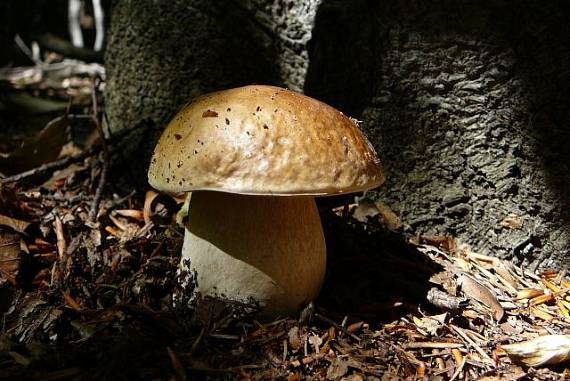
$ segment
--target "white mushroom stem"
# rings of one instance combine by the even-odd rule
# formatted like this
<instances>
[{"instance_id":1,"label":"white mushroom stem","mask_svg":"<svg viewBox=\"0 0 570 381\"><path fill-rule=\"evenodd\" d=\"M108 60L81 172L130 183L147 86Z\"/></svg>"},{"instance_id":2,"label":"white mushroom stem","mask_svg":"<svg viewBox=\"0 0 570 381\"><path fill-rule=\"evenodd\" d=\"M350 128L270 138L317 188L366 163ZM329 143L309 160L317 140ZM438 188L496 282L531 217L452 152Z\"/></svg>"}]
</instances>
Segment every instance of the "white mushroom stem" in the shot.
<instances>
[{"instance_id":1,"label":"white mushroom stem","mask_svg":"<svg viewBox=\"0 0 570 381\"><path fill-rule=\"evenodd\" d=\"M322 229L314 197L300 197L254 196L204 191L192 192L182 253L181 270L189 270L197 276L197 291L203 296L213 296L241 302L255 301L263 307L262 314L267 317L293 313L317 297L324 279L326 260L326 248Z\"/></svg>"}]
</instances>

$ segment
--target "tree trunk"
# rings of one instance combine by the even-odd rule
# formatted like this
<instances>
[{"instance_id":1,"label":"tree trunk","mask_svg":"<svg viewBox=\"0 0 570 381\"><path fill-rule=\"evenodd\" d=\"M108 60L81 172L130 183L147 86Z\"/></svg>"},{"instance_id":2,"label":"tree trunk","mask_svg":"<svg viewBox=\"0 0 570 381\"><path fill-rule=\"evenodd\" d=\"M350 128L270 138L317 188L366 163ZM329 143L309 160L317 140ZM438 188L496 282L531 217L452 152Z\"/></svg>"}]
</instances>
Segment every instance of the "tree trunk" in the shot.
<instances>
[{"instance_id":1,"label":"tree trunk","mask_svg":"<svg viewBox=\"0 0 570 381\"><path fill-rule=\"evenodd\" d=\"M474 251L511 258L520 263L559 267L570 247L570 219L569 140L570 105L568 100L570 35L568 6L563 1L548 2L501 0L438 0L423 2L396 0L303 0L228 0L214 4L205 0L138 2L124 0L114 7L106 60L109 74L106 101L112 130L144 124L155 126L154 137L147 140L147 150L153 146L155 137L178 106L198 93L255 82L290 86L325 101L363 121L362 126L383 158L387 180L377 194L399 214L410 232L451 235L470 245Z\"/></svg>"},{"instance_id":2,"label":"tree trunk","mask_svg":"<svg viewBox=\"0 0 570 381\"><path fill-rule=\"evenodd\" d=\"M549 3L504 1L353 1L324 0L319 7L314 30L306 92L351 112L364 122L362 126L378 149L385 166L387 181L377 194L397 212L412 233L449 234L470 245L474 251L513 258L519 263L559 267L569 250L570 234L569 122L570 103L568 99L570 38L567 5L563 1Z\"/></svg>"}]
</instances>

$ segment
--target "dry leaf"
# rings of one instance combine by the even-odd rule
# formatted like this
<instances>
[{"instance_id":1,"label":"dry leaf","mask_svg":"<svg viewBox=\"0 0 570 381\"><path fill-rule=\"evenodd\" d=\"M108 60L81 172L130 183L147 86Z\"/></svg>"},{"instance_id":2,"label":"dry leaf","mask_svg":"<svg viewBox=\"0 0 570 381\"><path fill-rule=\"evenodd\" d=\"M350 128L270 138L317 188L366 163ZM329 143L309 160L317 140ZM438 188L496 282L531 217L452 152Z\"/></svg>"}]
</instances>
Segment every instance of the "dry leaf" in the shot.
<instances>
[{"instance_id":1,"label":"dry leaf","mask_svg":"<svg viewBox=\"0 0 570 381\"><path fill-rule=\"evenodd\" d=\"M421 330L427 333L432 336L436 336L438 329L442 328L445 322L447 316L447 312L442 314L422 317L422 318L413 317L414 324Z\"/></svg>"},{"instance_id":2,"label":"dry leaf","mask_svg":"<svg viewBox=\"0 0 570 381\"><path fill-rule=\"evenodd\" d=\"M30 226L31 223L29 222L13 218L4 215L0 215L0 225L2 225L7 226L11 228L15 231L25 234L26 229Z\"/></svg>"},{"instance_id":3,"label":"dry leaf","mask_svg":"<svg viewBox=\"0 0 570 381\"><path fill-rule=\"evenodd\" d=\"M546 335L524 342L506 345L503 345L502 348L507 354L513 362L531 367L536 367L548 364L557 364L570 359L570 335Z\"/></svg>"},{"instance_id":4,"label":"dry leaf","mask_svg":"<svg viewBox=\"0 0 570 381\"><path fill-rule=\"evenodd\" d=\"M402 223L399 217L392 211L390 207L381 201L375 201L375 205L384 224L387 228L393 231L397 230L402 227Z\"/></svg>"},{"instance_id":5,"label":"dry leaf","mask_svg":"<svg viewBox=\"0 0 570 381\"><path fill-rule=\"evenodd\" d=\"M426 243L440 248L450 253L455 253L457 246L455 241L452 236L444 235L421 235L420 239L422 243Z\"/></svg>"},{"instance_id":6,"label":"dry leaf","mask_svg":"<svg viewBox=\"0 0 570 381\"><path fill-rule=\"evenodd\" d=\"M143 210L143 216L145 223L146 224L150 224L151 221L150 218L152 214L151 205L152 207L152 202L158 195L157 191L150 190L146 192Z\"/></svg>"},{"instance_id":7,"label":"dry leaf","mask_svg":"<svg viewBox=\"0 0 570 381\"><path fill-rule=\"evenodd\" d=\"M458 283L461 287L462 291L469 297L481 302L492 310L496 321L500 321L504 315L504 311L493 292L492 292L486 287L481 284L467 274L463 274L459 276Z\"/></svg>"},{"instance_id":8,"label":"dry leaf","mask_svg":"<svg viewBox=\"0 0 570 381\"><path fill-rule=\"evenodd\" d=\"M514 289L518 288L518 283L516 279L512 274L511 271L508 266L512 266L513 265L508 265L503 262L504 261L499 261L499 263L494 264L493 267L496 273Z\"/></svg>"},{"instance_id":9,"label":"dry leaf","mask_svg":"<svg viewBox=\"0 0 570 381\"><path fill-rule=\"evenodd\" d=\"M529 309L532 314L541 319L547 321L554 319L554 316L545 311L540 308L535 306L531 306Z\"/></svg>"},{"instance_id":10,"label":"dry leaf","mask_svg":"<svg viewBox=\"0 0 570 381\"><path fill-rule=\"evenodd\" d=\"M20 172L31 169L52 161L58 158L61 149L68 139L68 134L69 122L67 117L63 116L54 119L47 124L37 135L30 139L25 141L20 148L8 154L0 154L0 171L6 174L11 174Z\"/></svg>"},{"instance_id":11,"label":"dry leaf","mask_svg":"<svg viewBox=\"0 0 570 381\"><path fill-rule=\"evenodd\" d=\"M344 376L348 371L348 364L343 360L339 358L336 358L332 359L330 364L327 370L326 378L329 380L334 380Z\"/></svg>"},{"instance_id":12,"label":"dry leaf","mask_svg":"<svg viewBox=\"0 0 570 381\"><path fill-rule=\"evenodd\" d=\"M15 280L20 266L20 236L13 232L0 228L0 279L8 280L10 283L15 284Z\"/></svg>"}]
</instances>

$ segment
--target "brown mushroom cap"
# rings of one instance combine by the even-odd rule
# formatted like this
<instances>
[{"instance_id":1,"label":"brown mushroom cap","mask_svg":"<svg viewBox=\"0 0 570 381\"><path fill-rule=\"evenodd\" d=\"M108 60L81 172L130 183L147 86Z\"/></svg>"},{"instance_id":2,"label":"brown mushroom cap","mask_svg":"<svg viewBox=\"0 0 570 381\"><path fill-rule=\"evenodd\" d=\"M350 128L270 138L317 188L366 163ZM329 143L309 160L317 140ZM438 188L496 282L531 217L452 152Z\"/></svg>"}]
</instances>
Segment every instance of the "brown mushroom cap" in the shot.
<instances>
[{"instance_id":1,"label":"brown mushroom cap","mask_svg":"<svg viewBox=\"0 0 570 381\"><path fill-rule=\"evenodd\" d=\"M166 128L155 149L149 170L149 182L156 189L169 192L208 190L242 194L301 195L323 195L362 191L379 186L384 180L379 160L373 148L354 121L332 107L309 97L281 88L269 86L253 85L211 93L198 97L182 108Z\"/></svg>"}]
</instances>

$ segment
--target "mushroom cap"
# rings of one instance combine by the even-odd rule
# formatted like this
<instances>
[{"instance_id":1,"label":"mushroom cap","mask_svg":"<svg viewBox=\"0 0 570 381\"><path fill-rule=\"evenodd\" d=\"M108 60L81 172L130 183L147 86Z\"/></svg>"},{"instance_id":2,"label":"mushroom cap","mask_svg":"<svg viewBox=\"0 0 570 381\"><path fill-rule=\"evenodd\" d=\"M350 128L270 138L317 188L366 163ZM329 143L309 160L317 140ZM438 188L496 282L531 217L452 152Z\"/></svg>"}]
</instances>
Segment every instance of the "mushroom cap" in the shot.
<instances>
[{"instance_id":1,"label":"mushroom cap","mask_svg":"<svg viewBox=\"0 0 570 381\"><path fill-rule=\"evenodd\" d=\"M326 195L362 191L379 186L384 179L379 160L372 146L357 126L356 122L331 106L301 94L273 86L252 85L207 94L196 98L182 108L168 125L158 142L153 154L148 174L150 184L156 189L167 192L176 192L205 190L257 195Z\"/></svg>"}]
</instances>

